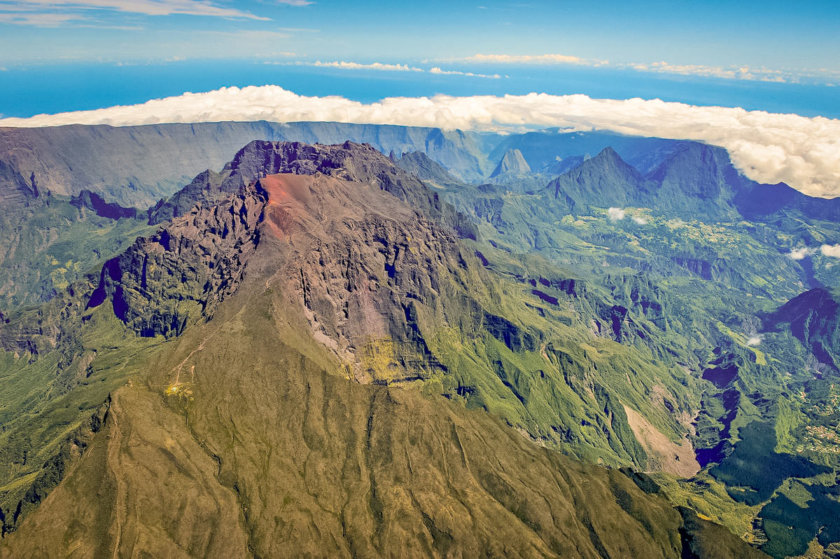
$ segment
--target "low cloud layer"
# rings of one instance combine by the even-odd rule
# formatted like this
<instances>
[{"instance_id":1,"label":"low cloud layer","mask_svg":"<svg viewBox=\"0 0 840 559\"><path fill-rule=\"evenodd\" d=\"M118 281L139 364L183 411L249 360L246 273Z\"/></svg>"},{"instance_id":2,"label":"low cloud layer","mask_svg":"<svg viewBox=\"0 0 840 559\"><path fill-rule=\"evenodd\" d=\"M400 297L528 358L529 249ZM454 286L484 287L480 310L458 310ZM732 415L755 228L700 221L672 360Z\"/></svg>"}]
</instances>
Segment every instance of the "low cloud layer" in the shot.
<instances>
[{"instance_id":1,"label":"low cloud layer","mask_svg":"<svg viewBox=\"0 0 840 559\"><path fill-rule=\"evenodd\" d=\"M788 253L788 257L794 260L799 261L811 256L816 253L816 249L812 248L804 247L793 249Z\"/></svg>"},{"instance_id":2,"label":"low cloud layer","mask_svg":"<svg viewBox=\"0 0 840 559\"><path fill-rule=\"evenodd\" d=\"M580 57L571 55L559 54L523 55L499 54L477 54L472 56L460 59L465 62L497 64L533 64L546 65L561 64L584 65L596 65L605 64L606 61L584 59Z\"/></svg>"},{"instance_id":3,"label":"low cloud layer","mask_svg":"<svg viewBox=\"0 0 840 559\"><path fill-rule=\"evenodd\" d=\"M607 211L607 216L610 221L619 221L624 219L626 215L625 211L623 209L615 207L610 207Z\"/></svg>"},{"instance_id":4,"label":"low cloud layer","mask_svg":"<svg viewBox=\"0 0 840 559\"><path fill-rule=\"evenodd\" d=\"M469 72L454 70L444 70L439 67L432 67L428 72L432 74L445 75L454 75L472 77L486 78L491 79L500 79L502 76L499 74L485 74Z\"/></svg>"},{"instance_id":5,"label":"low cloud layer","mask_svg":"<svg viewBox=\"0 0 840 559\"><path fill-rule=\"evenodd\" d=\"M366 63L362 63L351 61L324 61L306 62L298 61L290 63L275 63L281 65L288 65L322 67L333 68L344 70L367 70L397 72L418 72L422 73L427 72L431 74L460 76L493 79L500 79L502 76L498 74L484 74L465 71L451 70L446 70L439 67L433 67L428 69L397 63L384 63L378 62Z\"/></svg>"},{"instance_id":6,"label":"low cloud layer","mask_svg":"<svg viewBox=\"0 0 840 559\"><path fill-rule=\"evenodd\" d=\"M820 247L821 252L824 256L836 258L840 258L840 245L829 245L825 244Z\"/></svg>"},{"instance_id":7,"label":"low cloud layer","mask_svg":"<svg viewBox=\"0 0 840 559\"><path fill-rule=\"evenodd\" d=\"M796 261L803 260L804 258L813 256L818 253L818 252L824 256L834 258L840 258L840 245L834 245L822 244L819 248L813 247L802 247L791 250L788 254L788 257Z\"/></svg>"},{"instance_id":8,"label":"low cloud layer","mask_svg":"<svg viewBox=\"0 0 840 559\"><path fill-rule=\"evenodd\" d=\"M367 70L390 71L413 72L423 72L423 69L402 64L392 64L375 62L371 63L360 63L349 61L330 61L328 62L316 61L312 63L301 63L301 65L309 65L317 67L326 67L350 70Z\"/></svg>"},{"instance_id":9,"label":"low cloud layer","mask_svg":"<svg viewBox=\"0 0 840 559\"><path fill-rule=\"evenodd\" d=\"M723 67L719 66L696 64L676 64L665 61L624 63L598 59L591 59L565 54L516 55L512 54L480 54L447 60L453 62L504 65L567 65L597 67L608 67L621 70L633 70L641 72L706 77L724 79L786 83L798 83L804 80L836 84L840 78L837 72L826 69L811 70L799 68L795 70L781 70L763 67L752 67L745 65Z\"/></svg>"},{"instance_id":10,"label":"low cloud layer","mask_svg":"<svg viewBox=\"0 0 840 559\"><path fill-rule=\"evenodd\" d=\"M749 178L764 183L785 182L811 196L840 197L840 120L721 107L705 107L655 100L630 99L626 100L594 99L584 95L557 96L545 94L457 97L439 95L432 97L394 97L371 103L362 103L337 96L321 97L301 96L277 86L253 86L242 88L230 87L204 93L190 93L135 105L21 118L0 119L0 126L23 126L27 127L78 124L132 125L172 122L255 121L327 121L424 126L469 130L518 130L560 126L569 131L605 130L628 135L697 140L728 149L735 165Z\"/></svg>"}]
</instances>

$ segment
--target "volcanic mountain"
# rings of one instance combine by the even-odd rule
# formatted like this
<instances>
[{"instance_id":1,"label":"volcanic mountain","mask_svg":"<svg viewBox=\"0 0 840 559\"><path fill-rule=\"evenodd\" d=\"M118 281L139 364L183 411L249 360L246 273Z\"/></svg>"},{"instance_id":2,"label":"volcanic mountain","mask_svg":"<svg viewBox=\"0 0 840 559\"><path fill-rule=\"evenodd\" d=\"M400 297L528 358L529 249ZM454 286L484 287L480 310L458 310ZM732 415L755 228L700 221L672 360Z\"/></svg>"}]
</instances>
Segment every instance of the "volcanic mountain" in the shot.
<instances>
[{"instance_id":1,"label":"volcanic mountain","mask_svg":"<svg viewBox=\"0 0 840 559\"><path fill-rule=\"evenodd\" d=\"M366 145L319 146L264 142L248 145L220 175L205 175L175 198L172 220L105 264L99 274L75 285L41 309L2 317L0 343L14 356L14 379L23 386L27 375L52 371L39 403L8 422L5 441L26 435L30 453L15 454L26 445L7 445L2 466L4 493L0 515L7 533L0 546L0 556L166 556L179 557L448 555L621 557L746 556L759 554L727 531L670 505L654 482L642 473L583 464L538 444L511 421L519 413L537 430L543 406L538 371L516 370L516 361L542 360L542 377L550 382L551 363L563 358L572 366L576 356L548 346L503 303L510 288L472 247L463 217L426 187ZM626 428L626 416L608 388L588 382L587 388L614 423L607 433ZM493 376L469 378L459 360L473 360L477 346L497 357ZM635 336L651 325L625 308L611 335ZM564 289L595 311L598 296L582 299L585 285L546 281L545 292ZM510 401L492 399L493 390L508 390Z\"/></svg>"}]
</instances>

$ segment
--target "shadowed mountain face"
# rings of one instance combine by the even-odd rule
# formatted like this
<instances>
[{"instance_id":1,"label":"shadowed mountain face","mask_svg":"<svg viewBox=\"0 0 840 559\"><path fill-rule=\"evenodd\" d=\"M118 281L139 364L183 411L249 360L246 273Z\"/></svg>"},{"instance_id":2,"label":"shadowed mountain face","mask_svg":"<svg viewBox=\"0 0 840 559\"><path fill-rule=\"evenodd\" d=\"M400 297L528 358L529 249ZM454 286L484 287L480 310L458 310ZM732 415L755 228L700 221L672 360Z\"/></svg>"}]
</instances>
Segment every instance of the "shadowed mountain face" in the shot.
<instances>
[{"instance_id":1,"label":"shadowed mountain face","mask_svg":"<svg viewBox=\"0 0 840 559\"><path fill-rule=\"evenodd\" d=\"M472 360L474 344L495 348L500 376L527 401L525 374L502 364L526 353L544 361L543 377L550 377L548 350L556 359L563 354L557 344L541 351L538 333L526 330L500 301L507 297L504 280L493 276L446 222L451 216L419 182L411 182L360 146L262 145L259 167L246 149L230 167L257 180L200 204L106 264L95 284L79 284L51 307L73 331L48 338L25 329L29 315L16 315L0 326L0 340L18 340L19 359L31 368L57 358L64 378L63 398L46 397L30 421L52 416L75 400L98 406L95 422L80 404L71 438L54 429L51 441L30 439L34 445L63 449L40 472L24 473L27 463L8 461L22 504L1 510L9 533L0 544L0 556L38 555L239 557L308 554L323 556L432 555L639 557L711 556L723 548L744 556L757 553L727 532L719 534L692 514L676 511L647 477L580 463L539 446L499 420L498 409L470 410L455 396L488 390L480 383L470 385L448 344L458 343L462 355ZM605 387L589 387L612 416L619 413ZM654 318L659 307L638 296L639 285L628 289L628 304L644 304ZM561 288L582 297L584 287L546 281L545 291ZM633 324L619 320L614 332L635 332ZM320 172L339 160L334 173Z\"/></svg>"},{"instance_id":2,"label":"shadowed mountain face","mask_svg":"<svg viewBox=\"0 0 840 559\"><path fill-rule=\"evenodd\" d=\"M579 166L558 177L548 185L547 190L563 205L573 212L593 206L607 207L614 206L622 207L636 201L642 201L649 197L649 186L635 169L623 161L612 148L606 148L595 157L585 161Z\"/></svg>"},{"instance_id":3,"label":"shadowed mountain face","mask_svg":"<svg viewBox=\"0 0 840 559\"><path fill-rule=\"evenodd\" d=\"M826 288L816 288L803 293L788 302L767 316L768 328L777 328L785 325L801 343L810 349L819 362L836 370L840 369L840 308L836 294Z\"/></svg>"},{"instance_id":4,"label":"shadowed mountain face","mask_svg":"<svg viewBox=\"0 0 840 559\"><path fill-rule=\"evenodd\" d=\"M396 162L396 165L420 179L437 185L457 184L458 180L450 174L448 170L440 164L430 158L424 152L411 152L403 154Z\"/></svg>"}]
</instances>

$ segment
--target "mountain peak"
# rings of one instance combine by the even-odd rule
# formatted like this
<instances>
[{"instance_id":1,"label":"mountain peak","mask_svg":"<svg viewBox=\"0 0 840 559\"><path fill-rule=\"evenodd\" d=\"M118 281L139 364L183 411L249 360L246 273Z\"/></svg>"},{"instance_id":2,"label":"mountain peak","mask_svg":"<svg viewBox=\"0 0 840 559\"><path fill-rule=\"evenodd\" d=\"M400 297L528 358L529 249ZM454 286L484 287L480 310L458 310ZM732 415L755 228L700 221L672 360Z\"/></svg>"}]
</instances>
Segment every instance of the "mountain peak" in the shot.
<instances>
[{"instance_id":1,"label":"mountain peak","mask_svg":"<svg viewBox=\"0 0 840 559\"><path fill-rule=\"evenodd\" d=\"M493 172L489 177L493 178L503 174L515 174L520 175L530 173L531 169L520 150L515 148L507 150L504 155Z\"/></svg>"},{"instance_id":2,"label":"mountain peak","mask_svg":"<svg viewBox=\"0 0 840 559\"><path fill-rule=\"evenodd\" d=\"M597 206L622 206L640 201L640 196L646 191L645 182L637 170L622 159L614 149L606 147L596 156L586 160L580 165L559 176L548 187L554 190L556 198L564 200L566 206L573 211L579 208L585 208L593 201L598 200Z\"/></svg>"},{"instance_id":3,"label":"mountain peak","mask_svg":"<svg viewBox=\"0 0 840 559\"><path fill-rule=\"evenodd\" d=\"M729 159L729 155L724 149L696 142L687 142L677 150L648 175L649 179L659 184L659 195L661 207L668 207L690 213L701 212L708 215L723 217L734 217L735 211L731 203L735 194L740 188L743 181Z\"/></svg>"}]
</instances>

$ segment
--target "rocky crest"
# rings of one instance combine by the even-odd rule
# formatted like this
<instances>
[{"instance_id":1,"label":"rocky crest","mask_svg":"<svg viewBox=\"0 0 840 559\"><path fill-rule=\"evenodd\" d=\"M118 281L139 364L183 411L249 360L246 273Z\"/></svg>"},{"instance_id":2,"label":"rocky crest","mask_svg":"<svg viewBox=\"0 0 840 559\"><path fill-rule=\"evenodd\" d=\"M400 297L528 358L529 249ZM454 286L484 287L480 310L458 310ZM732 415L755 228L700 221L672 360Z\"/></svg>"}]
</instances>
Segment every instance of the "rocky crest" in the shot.
<instances>
[{"instance_id":1,"label":"rocky crest","mask_svg":"<svg viewBox=\"0 0 840 559\"><path fill-rule=\"evenodd\" d=\"M211 315L215 306L234 291L241 280L247 258L259 241L258 225L261 220L265 201L256 190L246 188L229 200L206 207L199 205L186 215L175 220L151 237L138 239L131 248L119 256L106 262L102 269L98 287L91 296L88 307L95 307L110 299L116 316L142 336L178 335L191 320Z\"/></svg>"},{"instance_id":2,"label":"rocky crest","mask_svg":"<svg viewBox=\"0 0 840 559\"><path fill-rule=\"evenodd\" d=\"M150 221L157 223L177 215L197 202L210 202L242 188L265 176L279 174L312 175L321 174L344 180L373 185L391 194L455 230L463 237L475 238L476 232L472 224L414 176L394 165L390 159L369 145L349 142L339 145L311 145L295 142L253 141L240 150L218 175L209 171L201 174L193 182L167 201L159 203L150 213Z\"/></svg>"}]
</instances>

